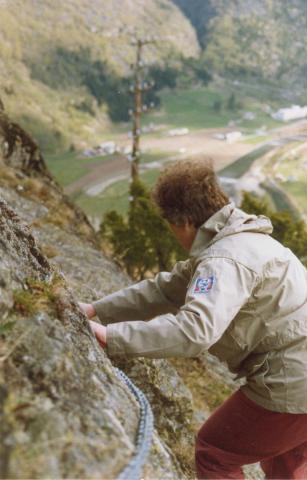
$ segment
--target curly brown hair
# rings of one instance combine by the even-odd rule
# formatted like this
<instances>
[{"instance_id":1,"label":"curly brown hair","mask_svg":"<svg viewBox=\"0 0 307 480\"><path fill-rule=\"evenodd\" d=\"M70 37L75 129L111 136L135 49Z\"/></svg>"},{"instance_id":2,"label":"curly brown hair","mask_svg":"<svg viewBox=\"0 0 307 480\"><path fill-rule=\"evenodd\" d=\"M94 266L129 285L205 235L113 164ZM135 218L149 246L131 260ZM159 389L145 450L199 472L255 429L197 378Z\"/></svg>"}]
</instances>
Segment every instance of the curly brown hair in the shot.
<instances>
[{"instance_id":1,"label":"curly brown hair","mask_svg":"<svg viewBox=\"0 0 307 480\"><path fill-rule=\"evenodd\" d=\"M175 225L182 225L187 221L191 223L198 228L209 218L220 209L231 201L222 190L220 186L211 161L198 159L187 161L181 160L173 163L167 167L160 175L154 187L151 192L152 199L158 207L163 218Z\"/></svg>"}]
</instances>

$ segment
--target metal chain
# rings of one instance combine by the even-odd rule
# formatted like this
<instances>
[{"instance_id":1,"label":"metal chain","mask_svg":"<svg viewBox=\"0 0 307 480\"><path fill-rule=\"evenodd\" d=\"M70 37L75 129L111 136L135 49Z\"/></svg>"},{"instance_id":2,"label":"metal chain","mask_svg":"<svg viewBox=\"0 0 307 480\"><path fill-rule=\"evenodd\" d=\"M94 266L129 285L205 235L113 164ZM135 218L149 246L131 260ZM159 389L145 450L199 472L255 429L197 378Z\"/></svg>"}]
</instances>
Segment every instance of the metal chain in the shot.
<instances>
[{"instance_id":1,"label":"metal chain","mask_svg":"<svg viewBox=\"0 0 307 480\"><path fill-rule=\"evenodd\" d=\"M142 391L137 387L134 384L126 374L118 368L114 367L116 375L125 383L136 398L140 406L140 418L136 444L136 452L129 463L116 479L119 480L140 480L142 469L145 463L151 447L154 425L154 419L152 410L150 404Z\"/></svg>"}]
</instances>

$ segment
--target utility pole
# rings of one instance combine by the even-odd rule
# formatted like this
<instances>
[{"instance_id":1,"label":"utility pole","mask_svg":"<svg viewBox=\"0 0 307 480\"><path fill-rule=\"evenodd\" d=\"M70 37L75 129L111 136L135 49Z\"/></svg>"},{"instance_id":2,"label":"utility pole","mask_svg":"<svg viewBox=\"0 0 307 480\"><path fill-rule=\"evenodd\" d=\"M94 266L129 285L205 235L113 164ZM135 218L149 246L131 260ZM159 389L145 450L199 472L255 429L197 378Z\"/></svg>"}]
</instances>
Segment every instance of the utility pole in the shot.
<instances>
[{"instance_id":1,"label":"utility pole","mask_svg":"<svg viewBox=\"0 0 307 480\"><path fill-rule=\"evenodd\" d=\"M128 112L132 117L132 139L133 139L131 155L128 155L128 159L131 163L131 177L132 181L139 178L140 146L141 124L141 115L154 107L154 103L152 101L149 106L143 104L143 94L154 86L154 81L148 82L144 82L144 68L146 63L143 59L143 48L144 46L157 43L157 38L154 36L141 37L134 28L125 27L108 32L104 32L103 36L107 38L117 38L128 35L131 39L131 45L136 47L136 58L135 63L130 66L133 72L133 82L130 86L130 91L133 96L133 108ZM92 33L97 33L97 29L91 29Z\"/></svg>"},{"instance_id":2,"label":"utility pole","mask_svg":"<svg viewBox=\"0 0 307 480\"><path fill-rule=\"evenodd\" d=\"M131 175L132 181L139 178L140 147L141 123L141 114L149 110L149 106L143 105L143 93L151 89L154 85L154 81L148 82L144 82L144 69L145 63L143 60L143 47L146 45L152 44L156 42L154 38L134 38L131 44L136 46L136 62L132 66L134 73L134 84L130 86L130 90L133 95L133 110L131 111L133 128L132 129L132 136L133 140L132 149L132 153L130 158L131 162ZM150 107L154 106L152 103Z\"/></svg>"}]
</instances>

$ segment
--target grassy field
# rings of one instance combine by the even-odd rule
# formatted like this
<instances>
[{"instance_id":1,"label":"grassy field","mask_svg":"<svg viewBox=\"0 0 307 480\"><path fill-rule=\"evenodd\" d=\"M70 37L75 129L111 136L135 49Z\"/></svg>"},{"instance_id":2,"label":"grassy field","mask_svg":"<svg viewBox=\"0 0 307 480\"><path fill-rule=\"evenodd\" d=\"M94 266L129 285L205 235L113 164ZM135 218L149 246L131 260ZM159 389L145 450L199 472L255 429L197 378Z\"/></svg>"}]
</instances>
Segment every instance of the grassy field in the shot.
<instances>
[{"instance_id":1,"label":"grassy field","mask_svg":"<svg viewBox=\"0 0 307 480\"><path fill-rule=\"evenodd\" d=\"M271 182L269 181L264 187L272 197L278 210L289 210L297 216L298 212L307 216L307 193L306 189L307 179L307 148L304 143L296 141L279 147L263 166L262 171Z\"/></svg>"},{"instance_id":2,"label":"grassy field","mask_svg":"<svg viewBox=\"0 0 307 480\"><path fill-rule=\"evenodd\" d=\"M300 175L298 180L294 183L288 183L282 185L283 189L290 195L290 197L294 199L296 204L301 212L305 215L307 215L307 194L306 190L307 180L307 173L306 171Z\"/></svg>"},{"instance_id":3,"label":"grassy field","mask_svg":"<svg viewBox=\"0 0 307 480\"><path fill-rule=\"evenodd\" d=\"M278 211L286 211L290 213L294 219L298 220L300 216L300 213L296 205L294 205L290 195L287 194L284 189L280 188L281 187L271 182L266 182L260 186L267 192L269 197L271 200L274 209Z\"/></svg>"},{"instance_id":4,"label":"grassy field","mask_svg":"<svg viewBox=\"0 0 307 480\"><path fill-rule=\"evenodd\" d=\"M122 214L126 214L128 209L129 201L129 183L128 178L114 183L100 194L94 197L90 197L83 192L79 192L73 195L72 197L76 202L88 215L101 218L106 213L111 210L115 210ZM153 169L141 174L141 179L149 189L155 182L159 174L159 170Z\"/></svg>"},{"instance_id":5,"label":"grassy field","mask_svg":"<svg viewBox=\"0 0 307 480\"><path fill-rule=\"evenodd\" d=\"M227 86L216 88L209 86L205 87L192 88L184 90L165 91L160 94L162 107L160 111L152 113L145 118L144 123L147 124L151 122L173 128L186 127L193 129L226 127L230 121L236 121L236 129L243 129L247 133L266 125L267 128L272 128L280 124L263 111L262 106L263 100L259 93L253 91L251 95L246 92L242 95L240 90ZM236 102L242 104L237 108L231 110L227 107L230 96L233 92L235 96ZM246 120L242 118L242 114L247 111L255 113L255 119L251 120ZM220 102L221 106L220 112L214 108L215 102ZM274 108L281 106L282 102L279 103L275 101Z\"/></svg>"},{"instance_id":6,"label":"grassy field","mask_svg":"<svg viewBox=\"0 0 307 480\"><path fill-rule=\"evenodd\" d=\"M241 177L251 167L255 160L261 157L271 150L273 147L269 145L264 145L250 153L240 158L236 161L219 172L221 176L224 176L236 179Z\"/></svg>"},{"instance_id":7,"label":"grassy field","mask_svg":"<svg viewBox=\"0 0 307 480\"><path fill-rule=\"evenodd\" d=\"M248 138L245 139L244 142L245 143L253 145L258 145L256 144L264 143L270 141L271 137L272 136L268 135L258 136L259 135L253 136L253 135Z\"/></svg>"},{"instance_id":8,"label":"grassy field","mask_svg":"<svg viewBox=\"0 0 307 480\"><path fill-rule=\"evenodd\" d=\"M45 156L46 162L51 172L61 185L64 187L68 185L82 177L89 172L89 165L98 164L111 158L111 155L103 156L99 156L90 158L86 157L83 157L79 154L75 152L66 152L58 154L50 154Z\"/></svg>"},{"instance_id":9,"label":"grassy field","mask_svg":"<svg viewBox=\"0 0 307 480\"><path fill-rule=\"evenodd\" d=\"M68 185L81 178L89 172L90 166L94 166L111 159L115 157L113 155L99 156L88 158L81 155L75 152L67 152L60 154L50 154L45 156L46 162L51 172L63 187ZM166 153L162 151L157 151L155 152L146 152L142 154L141 163L147 163L159 161L175 154L171 152Z\"/></svg>"}]
</instances>

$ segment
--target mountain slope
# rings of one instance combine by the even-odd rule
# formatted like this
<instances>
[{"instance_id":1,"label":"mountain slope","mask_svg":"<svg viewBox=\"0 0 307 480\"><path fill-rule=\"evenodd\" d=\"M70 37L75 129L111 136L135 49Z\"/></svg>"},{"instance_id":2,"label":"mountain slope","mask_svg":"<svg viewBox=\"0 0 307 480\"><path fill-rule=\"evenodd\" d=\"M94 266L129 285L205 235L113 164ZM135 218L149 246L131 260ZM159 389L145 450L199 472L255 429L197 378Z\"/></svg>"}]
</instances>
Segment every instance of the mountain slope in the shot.
<instances>
[{"instance_id":1,"label":"mountain slope","mask_svg":"<svg viewBox=\"0 0 307 480\"><path fill-rule=\"evenodd\" d=\"M307 38L307 5L305 0L209 0L205 3L198 0L173 0L183 10L197 30L204 47L204 59L207 65L214 71L222 75L241 75L247 74L277 81L299 80L301 83L304 79L304 70L307 64L306 58Z\"/></svg>"},{"instance_id":2,"label":"mountain slope","mask_svg":"<svg viewBox=\"0 0 307 480\"><path fill-rule=\"evenodd\" d=\"M77 80L80 64L86 67L99 61L115 70L118 75L127 74L131 62L135 57L135 49L130 42L134 28L139 34L156 35L158 39L156 44L145 48L146 58L150 61L162 60L174 53L186 56L197 56L199 48L195 32L189 21L177 7L169 0L94 0L90 2L83 0L70 0L63 2L59 0L2 0L0 4L0 66L2 77L0 95L9 114L32 132L43 148L51 150L58 146L63 148L86 141L97 142L108 125L108 117L105 105L99 106L93 97ZM79 63L70 72L70 78L76 80L73 84L66 85L60 83L56 73L57 66L53 62L60 50L65 63ZM43 81L45 71L45 77L53 78L54 87ZM41 76L35 75L38 69Z\"/></svg>"},{"instance_id":3,"label":"mountain slope","mask_svg":"<svg viewBox=\"0 0 307 480\"><path fill-rule=\"evenodd\" d=\"M190 20L192 24L195 28L198 36L199 41L203 47L206 43L206 38L210 19L217 15L216 2L211 1L195 0L172 0L183 12Z\"/></svg>"}]
</instances>

